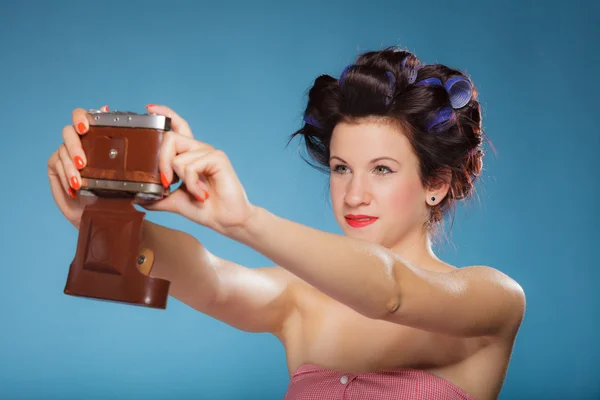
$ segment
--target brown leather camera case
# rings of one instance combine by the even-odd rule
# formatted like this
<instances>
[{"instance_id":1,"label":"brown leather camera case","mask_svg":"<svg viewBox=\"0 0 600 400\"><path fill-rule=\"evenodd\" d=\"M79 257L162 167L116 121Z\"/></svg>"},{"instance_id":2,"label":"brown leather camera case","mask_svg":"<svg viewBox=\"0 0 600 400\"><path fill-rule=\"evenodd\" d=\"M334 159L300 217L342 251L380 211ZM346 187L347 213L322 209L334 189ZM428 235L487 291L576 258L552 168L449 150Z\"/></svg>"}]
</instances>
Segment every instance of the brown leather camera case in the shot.
<instances>
[{"instance_id":1,"label":"brown leather camera case","mask_svg":"<svg viewBox=\"0 0 600 400\"><path fill-rule=\"evenodd\" d=\"M88 164L80 172L83 180L81 190L93 194L93 200L85 207L81 221L75 257L70 266L64 294L120 302L162 309L166 308L170 282L149 276L154 257L152 249L140 249L142 226L145 214L134 207L136 196L151 196L156 199L169 194L169 190L162 188L158 163L159 150L165 130L91 125L88 133L81 137Z\"/></svg>"}]
</instances>

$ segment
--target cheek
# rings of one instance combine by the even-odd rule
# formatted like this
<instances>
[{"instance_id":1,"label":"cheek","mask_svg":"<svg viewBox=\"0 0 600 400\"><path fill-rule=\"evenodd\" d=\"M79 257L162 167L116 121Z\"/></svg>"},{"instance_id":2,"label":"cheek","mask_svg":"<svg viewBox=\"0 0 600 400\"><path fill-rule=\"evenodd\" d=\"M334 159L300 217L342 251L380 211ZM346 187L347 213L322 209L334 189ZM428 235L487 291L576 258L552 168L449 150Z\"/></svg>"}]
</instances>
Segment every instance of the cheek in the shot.
<instances>
[{"instance_id":1,"label":"cheek","mask_svg":"<svg viewBox=\"0 0 600 400\"><path fill-rule=\"evenodd\" d=\"M341 206L344 200L345 192L345 184L339 179L329 179L329 186L330 194L332 202L334 209Z\"/></svg>"},{"instance_id":2,"label":"cheek","mask_svg":"<svg viewBox=\"0 0 600 400\"><path fill-rule=\"evenodd\" d=\"M418 180L403 180L388 186L388 192L386 196L386 207L390 212L406 214L407 211L416 209L421 203L423 199L423 195L422 188Z\"/></svg>"}]
</instances>

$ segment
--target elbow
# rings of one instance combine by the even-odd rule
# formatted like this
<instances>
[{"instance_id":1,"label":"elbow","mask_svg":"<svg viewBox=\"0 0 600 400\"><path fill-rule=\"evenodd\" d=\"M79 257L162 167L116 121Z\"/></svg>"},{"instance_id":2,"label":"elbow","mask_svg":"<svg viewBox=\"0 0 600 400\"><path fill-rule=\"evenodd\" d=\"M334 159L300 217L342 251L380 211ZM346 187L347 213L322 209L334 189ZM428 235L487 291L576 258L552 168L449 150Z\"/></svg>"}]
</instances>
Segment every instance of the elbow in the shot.
<instances>
[{"instance_id":1,"label":"elbow","mask_svg":"<svg viewBox=\"0 0 600 400\"><path fill-rule=\"evenodd\" d=\"M386 318L397 313L400 307L400 300L399 296L394 296L393 298L386 303L385 314Z\"/></svg>"},{"instance_id":2,"label":"elbow","mask_svg":"<svg viewBox=\"0 0 600 400\"><path fill-rule=\"evenodd\" d=\"M374 310L372 309L369 316L371 319L384 320L388 321L395 318L394 316L398 314L400 309L401 301L401 297L397 291L393 290L394 291L387 291L386 295L381 297L377 302L377 305Z\"/></svg>"},{"instance_id":3,"label":"elbow","mask_svg":"<svg viewBox=\"0 0 600 400\"><path fill-rule=\"evenodd\" d=\"M391 257L386 254L386 257L382 257L385 270L385 279L381 284L378 293L377 299L375 302L376 306L372 308L369 317L373 319L384 320L389 320L399 313L401 303L401 296L400 283L404 278L406 267L402 261L395 257Z\"/></svg>"},{"instance_id":4,"label":"elbow","mask_svg":"<svg viewBox=\"0 0 600 400\"><path fill-rule=\"evenodd\" d=\"M383 304L380 302L375 316L373 317L376 319L389 321L391 319L395 319L395 317L399 312L401 304L400 276L405 269L406 268L403 263L399 263L397 259L387 264L387 280L385 289L380 292L385 294L380 300L383 300Z\"/></svg>"},{"instance_id":5,"label":"elbow","mask_svg":"<svg viewBox=\"0 0 600 400\"><path fill-rule=\"evenodd\" d=\"M364 315L371 319L389 321L394 318L397 314L400 308L400 304L399 297L393 297L387 301L382 306L381 304L377 308L376 312L372 312L368 315Z\"/></svg>"}]
</instances>

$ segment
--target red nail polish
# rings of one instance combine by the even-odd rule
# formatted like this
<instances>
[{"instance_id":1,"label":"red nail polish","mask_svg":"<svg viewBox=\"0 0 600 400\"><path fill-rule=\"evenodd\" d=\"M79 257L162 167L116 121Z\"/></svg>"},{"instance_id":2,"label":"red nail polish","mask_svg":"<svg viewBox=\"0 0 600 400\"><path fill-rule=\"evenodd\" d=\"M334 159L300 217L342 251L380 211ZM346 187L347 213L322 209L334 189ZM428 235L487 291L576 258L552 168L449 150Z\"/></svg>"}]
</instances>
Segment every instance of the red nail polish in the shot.
<instances>
[{"instance_id":1,"label":"red nail polish","mask_svg":"<svg viewBox=\"0 0 600 400\"><path fill-rule=\"evenodd\" d=\"M161 172L160 177L161 175L161 181L164 188L166 188L170 186L170 185L167 179L165 174Z\"/></svg>"},{"instance_id":2,"label":"red nail polish","mask_svg":"<svg viewBox=\"0 0 600 400\"><path fill-rule=\"evenodd\" d=\"M154 104L149 104L145 107L149 108L147 107L153 107L156 105Z\"/></svg>"},{"instance_id":3,"label":"red nail polish","mask_svg":"<svg viewBox=\"0 0 600 400\"><path fill-rule=\"evenodd\" d=\"M82 169L84 166L84 164L82 158L79 156L75 156L74 159L75 164L78 169Z\"/></svg>"},{"instance_id":4,"label":"red nail polish","mask_svg":"<svg viewBox=\"0 0 600 400\"><path fill-rule=\"evenodd\" d=\"M71 176L70 182L73 189L78 190L80 188L80 184L78 180L74 175L72 178Z\"/></svg>"},{"instance_id":5,"label":"red nail polish","mask_svg":"<svg viewBox=\"0 0 600 400\"><path fill-rule=\"evenodd\" d=\"M201 202L202 202L206 201L204 199L203 200L201 196L197 195L196 194L196 199Z\"/></svg>"},{"instance_id":6,"label":"red nail polish","mask_svg":"<svg viewBox=\"0 0 600 400\"><path fill-rule=\"evenodd\" d=\"M70 197L74 198L76 197L76 193L73 189L69 187L67 191L70 196Z\"/></svg>"},{"instance_id":7,"label":"red nail polish","mask_svg":"<svg viewBox=\"0 0 600 400\"><path fill-rule=\"evenodd\" d=\"M106 105L104 106L100 109L104 112L109 112L109 107Z\"/></svg>"},{"instance_id":8,"label":"red nail polish","mask_svg":"<svg viewBox=\"0 0 600 400\"><path fill-rule=\"evenodd\" d=\"M82 122L81 122L77 124L77 130L80 134L84 133L86 129L86 125Z\"/></svg>"},{"instance_id":9,"label":"red nail polish","mask_svg":"<svg viewBox=\"0 0 600 400\"><path fill-rule=\"evenodd\" d=\"M205 191L205 199L206 201L209 197L209 192L207 191Z\"/></svg>"}]
</instances>

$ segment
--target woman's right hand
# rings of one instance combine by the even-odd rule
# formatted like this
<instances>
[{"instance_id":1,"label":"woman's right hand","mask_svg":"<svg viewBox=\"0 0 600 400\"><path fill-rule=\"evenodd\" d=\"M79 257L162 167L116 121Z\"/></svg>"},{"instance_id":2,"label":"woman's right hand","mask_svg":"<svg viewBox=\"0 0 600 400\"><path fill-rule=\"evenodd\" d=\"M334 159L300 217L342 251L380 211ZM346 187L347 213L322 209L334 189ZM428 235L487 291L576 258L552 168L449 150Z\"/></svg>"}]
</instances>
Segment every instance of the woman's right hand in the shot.
<instances>
[{"instance_id":1,"label":"woman's right hand","mask_svg":"<svg viewBox=\"0 0 600 400\"><path fill-rule=\"evenodd\" d=\"M86 164L86 158L81 144L80 135L87 133L89 126L87 111L82 108L77 108L72 113L72 119L73 125L69 125L64 127L62 132L63 142L55 152L50 157L48 163L48 176L53 197L60 210L70 223L71 222L78 230L81 219L86 204L80 200L76 192L80 189L82 180L79 172ZM103 106L100 111L108 112L108 106Z\"/></svg>"}]
</instances>

